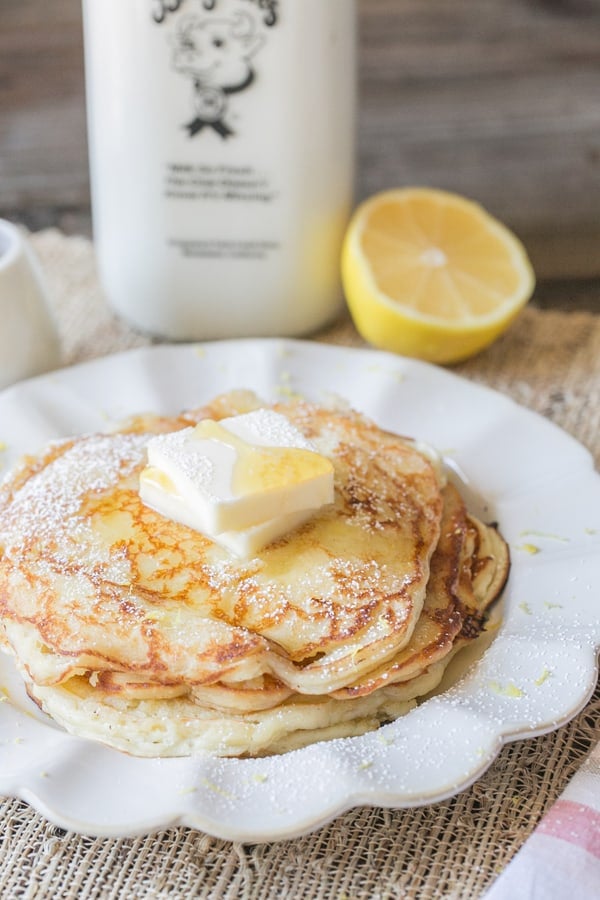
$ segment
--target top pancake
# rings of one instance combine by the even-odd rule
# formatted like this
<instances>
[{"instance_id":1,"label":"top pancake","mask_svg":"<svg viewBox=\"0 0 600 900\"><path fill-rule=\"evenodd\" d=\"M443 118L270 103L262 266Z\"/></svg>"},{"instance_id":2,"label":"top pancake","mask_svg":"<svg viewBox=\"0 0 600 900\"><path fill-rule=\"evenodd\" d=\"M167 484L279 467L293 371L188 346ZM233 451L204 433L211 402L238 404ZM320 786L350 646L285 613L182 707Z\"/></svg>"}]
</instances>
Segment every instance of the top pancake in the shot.
<instances>
[{"instance_id":1,"label":"top pancake","mask_svg":"<svg viewBox=\"0 0 600 900\"><path fill-rule=\"evenodd\" d=\"M182 427L206 414L217 417L245 410L249 401L229 398L193 414L168 420L148 418L128 426L128 433L84 436L54 445L38 458L28 460L4 485L0 494L0 622L18 660L35 684L58 684L83 671L124 673L166 685L205 685L225 680L230 684L268 675L301 693L323 694L344 688L394 656L409 642L423 606L431 556L438 542L443 502L438 476L431 462L409 443L384 432L355 412L325 409L306 403L276 405L276 410L289 418L335 465L336 501L301 528L245 561L237 559L196 532L163 517L140 502L137 487L149 433Z\"/></svg>"}]
</instances>

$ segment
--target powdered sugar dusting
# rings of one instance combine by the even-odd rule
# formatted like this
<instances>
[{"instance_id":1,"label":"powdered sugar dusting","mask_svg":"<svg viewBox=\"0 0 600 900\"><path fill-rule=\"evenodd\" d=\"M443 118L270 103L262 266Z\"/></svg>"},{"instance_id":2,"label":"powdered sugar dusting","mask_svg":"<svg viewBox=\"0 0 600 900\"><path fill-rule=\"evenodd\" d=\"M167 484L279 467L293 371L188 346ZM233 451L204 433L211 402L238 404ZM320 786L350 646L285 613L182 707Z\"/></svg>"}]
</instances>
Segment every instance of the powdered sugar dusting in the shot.
<instances>
[{"instance_id":1,"label":"powdered sugar dusting","mask_svg":"<svg viewBox=\"0 0 600 900\"><path fill-rule=\"evenodd\" d=\"M2 519L0 538L7 552L16 557L34 542L53 544L57 555L89 536L89 526L79 512L85 496L106 492L119 481L132 475L143 462L147 437L140 435L94 435L56 446L57 456L38 472L28 479L15 494Z\"/></svg>"},{"instance_id":2,"label":"powdered sugar dusting","mask_svg":"<svg viewBox=\"0 0 600 900\"><path fill-rule=\"evenodd\" d=\"M220 424L232 433L258 446L267 446L305 449L315 451L315 446L283 415L267 408L260 408L249 413L221 420Z\"/></svg>"},{"instance_id":3,"label":"powdered sugar dusting","mask_svg":"<svg viewBox=\"0 0 600 900\"><path fill-rule=\"evenodd\" d=\"M148 443L148 449L151 459L155 450L165 460L169 462L192 484L203 491L209 498L214 499L214 492L211 488L213 484L215 467L213 462L206 453L204 442L197 447L190 439L195 429L191 427L182 430L152 437ZM223 446L223 453L233 455L231 449Z\"/></svg>"}]
</instances>

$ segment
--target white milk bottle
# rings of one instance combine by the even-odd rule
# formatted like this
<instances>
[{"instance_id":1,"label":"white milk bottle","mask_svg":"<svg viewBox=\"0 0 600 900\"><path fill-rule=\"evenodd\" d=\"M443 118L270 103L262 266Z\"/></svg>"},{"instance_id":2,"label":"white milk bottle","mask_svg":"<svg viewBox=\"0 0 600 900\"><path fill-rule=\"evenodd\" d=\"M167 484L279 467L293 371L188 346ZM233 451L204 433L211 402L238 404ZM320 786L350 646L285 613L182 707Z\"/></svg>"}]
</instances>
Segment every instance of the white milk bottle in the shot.
<instances>
[{"instance_id":1,"label":"white milk bottle","mask_svg":"<svg viewBox=\"0 0 600 900\"><path fill-rule=\"evenodd\" d=\"M141 330L173 340L305 334L330 321L340 309L339 252L352 201L354 150L356 0L84 0L87 97L94 232L102 282L112 306L126 319Z\"/></svg>"}]
</instances>

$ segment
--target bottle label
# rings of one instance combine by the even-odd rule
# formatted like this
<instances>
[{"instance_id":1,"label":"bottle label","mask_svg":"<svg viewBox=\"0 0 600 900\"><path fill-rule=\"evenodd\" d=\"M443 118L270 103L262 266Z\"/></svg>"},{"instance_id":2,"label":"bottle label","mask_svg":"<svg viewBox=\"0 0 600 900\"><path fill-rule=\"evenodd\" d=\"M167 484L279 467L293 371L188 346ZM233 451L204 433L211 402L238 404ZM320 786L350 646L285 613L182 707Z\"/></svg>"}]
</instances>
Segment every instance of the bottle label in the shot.
<instances>
[{"instance_id":1,"label":"bottle label","mask_svg":"<svg viewBox=\"0 0 600 900\"><path fill-rule=\"evenodd\" d=\"M184 126L190 139L212 130L225 141L236 134L229 117L230 99L249 90L256 80L261 51L266 43L268 30L278 24L278 0L238 0L234 8L222 0L152 0L152 19L161 26L172 14L183 10L184 14L178 19L173 34L168 36L171 42L171 67L180 77L188 82L191 88L190 117Z\"/></svg>"}]
</instances>

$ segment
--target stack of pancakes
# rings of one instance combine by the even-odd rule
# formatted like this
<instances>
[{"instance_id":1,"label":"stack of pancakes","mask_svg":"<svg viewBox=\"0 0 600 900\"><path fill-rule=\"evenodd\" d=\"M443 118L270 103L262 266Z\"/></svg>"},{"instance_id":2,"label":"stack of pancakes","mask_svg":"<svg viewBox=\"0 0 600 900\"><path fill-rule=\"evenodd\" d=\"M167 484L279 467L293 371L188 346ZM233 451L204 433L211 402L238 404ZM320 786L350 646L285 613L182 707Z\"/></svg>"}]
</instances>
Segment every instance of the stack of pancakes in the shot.
<instances>
[{"instance_id":1,"label":"stack of pancakes","mask_svg":"<svg viewBox=\"0 0 600 900\"><path fill-rule=\"evenodd\" d=\"M452 655L482 632L486 610L502 589L508 570L508 551L497 531L471 515L435 460L412 442L386 432L356 412L300 402L273 405L334 464L335 501L307 523L246 560L234 556L199 533L166 518L144 505L139 496L139 475L146 462L146 445L151 434L186 427L206 417L218 419L262 406L254 395L235 391L202 408L174 418L138 417L111 434L87 435L52 444L39 457L25 459L0 487L0 643L14 655L31 697L65 729L140 756L185 755L201 751L224 756L275 754L322 739L361 734L403 714L437 686Z\"/></svg>"}]
</instances>

